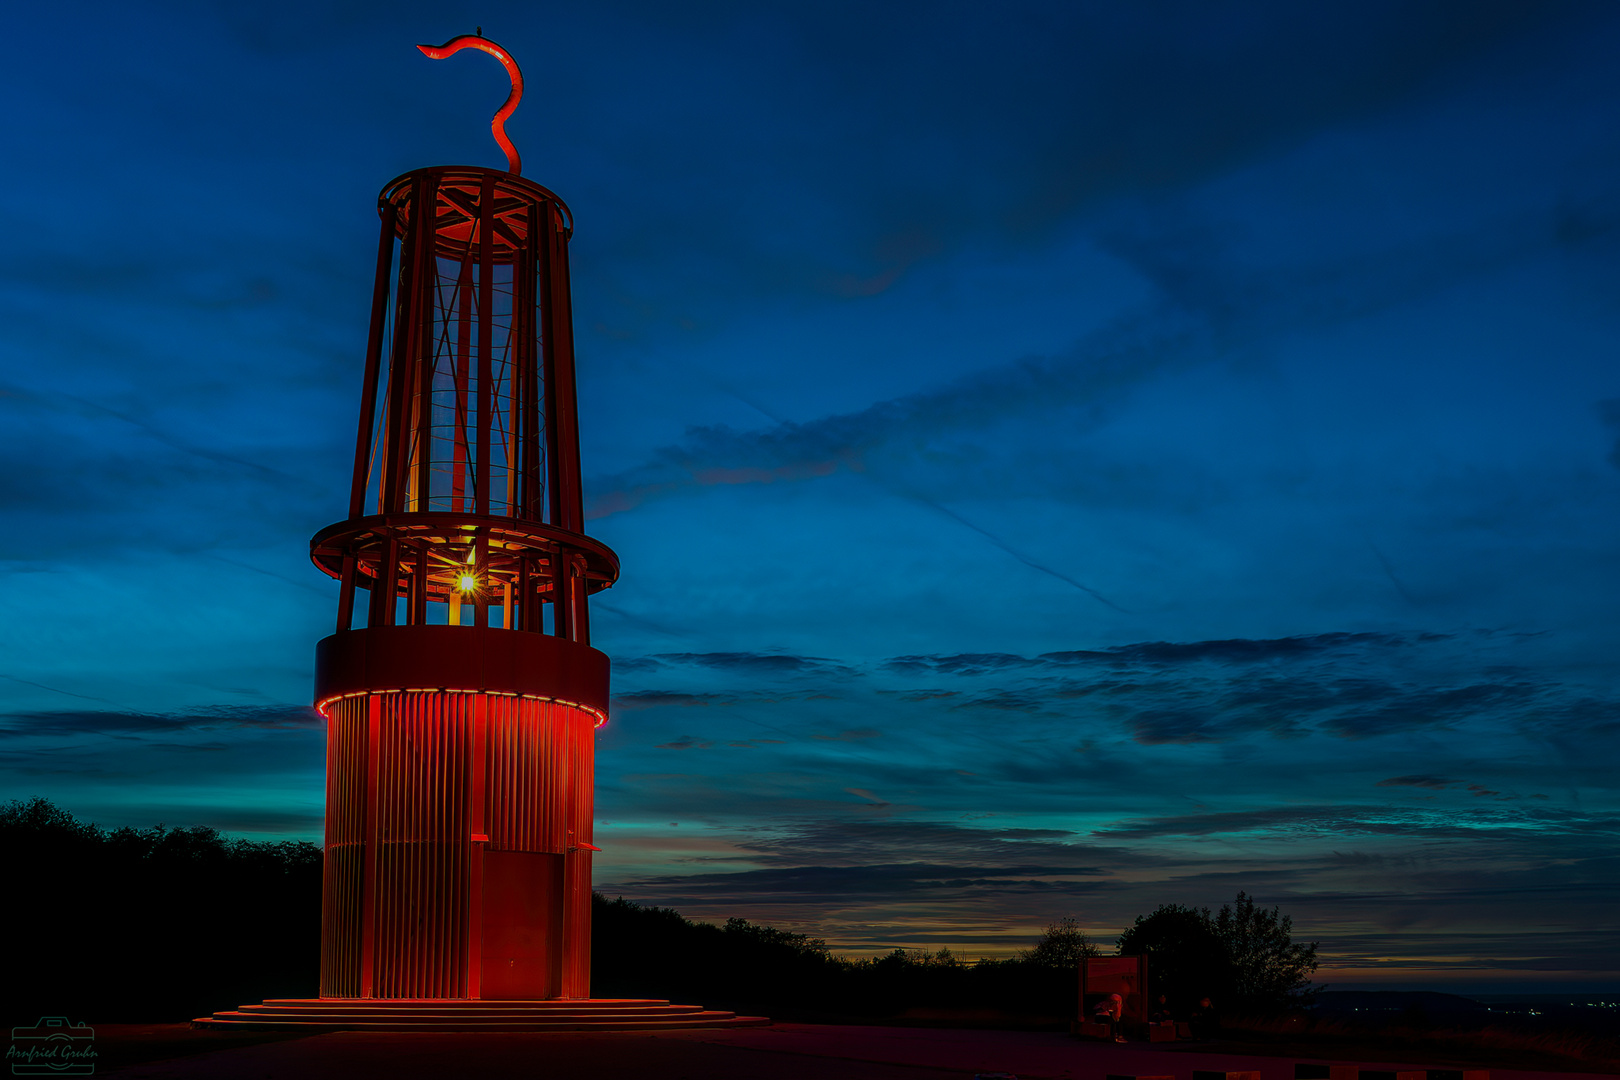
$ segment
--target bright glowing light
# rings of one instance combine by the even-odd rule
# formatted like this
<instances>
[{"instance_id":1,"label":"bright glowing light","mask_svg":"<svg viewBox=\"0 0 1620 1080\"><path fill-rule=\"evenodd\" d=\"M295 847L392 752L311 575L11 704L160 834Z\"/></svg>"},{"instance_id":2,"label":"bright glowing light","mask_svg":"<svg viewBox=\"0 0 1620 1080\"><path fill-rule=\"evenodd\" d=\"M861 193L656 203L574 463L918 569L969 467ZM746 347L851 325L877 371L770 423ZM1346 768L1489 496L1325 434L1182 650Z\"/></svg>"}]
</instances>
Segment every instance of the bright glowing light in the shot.
<instances>
[{"instance_id":1,"label":"bright glowing light","mask_svg":"<svg viewBox=\"0 0 1620 1080\"><path fill-rule=\"evenodd\" d=\"M477 587L477 580L475 576L470 574L464 574L459 577L458 586L459 591L466 593L475 591Z\"/></svg>"}]
</instances>

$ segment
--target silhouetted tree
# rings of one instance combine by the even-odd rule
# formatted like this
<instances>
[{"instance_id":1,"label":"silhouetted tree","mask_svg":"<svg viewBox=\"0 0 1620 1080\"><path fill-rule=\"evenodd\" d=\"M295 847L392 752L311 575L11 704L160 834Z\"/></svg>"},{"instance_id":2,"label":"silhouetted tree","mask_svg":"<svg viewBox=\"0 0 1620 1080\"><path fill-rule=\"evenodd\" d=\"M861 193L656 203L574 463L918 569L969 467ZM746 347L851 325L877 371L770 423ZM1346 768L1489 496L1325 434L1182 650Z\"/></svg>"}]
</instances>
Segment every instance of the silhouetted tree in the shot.
<instances>
[{"instance_id":1,"label":"silhouetted tree","mask_svg":"<svg viewBox=\"0 0 1620 1080\"><path fill-rule=\"evenodd\" d=\"M1215 931L1225 948L1232 964L1232 1006L1243 1009L1274 1010L1308 1003L1316 994L1309 989L1309 977L1318 967L1316 941L1306 945L1292 943L1292 919L1274 907L1269 911L1258 908L1245 892L1239 891L1233 905L1224 905L1214 920Z\"/></svg>"},{"instance_id":2,"label":"silhouetted tree","mask_svg":"<svg viewBox=\"0 0 1620 1080\"><path fill-rule=\"evenodd\" d=\"M1292 943L1292 919L1274 908L1269 911L1258 908L1246 892L1239 892L1234 903L1226 905L1213 918L1208 910L1165 904L1127 928L1118 940L1120 954L1147 954L1151 994L1167 993L1174 1006L1185 1009L1206 994L1224 1011L1271 1011L1308 1003L1314 993L1308 989L1309 975L1317 969L1316 944L1302 945Z\"/></svg>"},{"instance_id":3,"label":"silhouetted tree","mask_svg":"<svg viewBox=\"0 0 1620 1080\"><path fill-rule=\"evenodd\" d=\"M1220 1005L1228 1005L1233 978L1231 961L1208 910L1171 904L1160 906L1147 916L1140 916L1118 938L1118 952L1122 955L1147 955L1149 995L1167 994L1174 1008L1185 1009L1204 995L1209 995Z\"/></svg>"},{"instance_id":4,"label":"silhouetted tree","mask_svg":"<svg viewBox=\"0 0 1620 1080\"><path fill-rule=\"evenodd\" d=\"M1070 969L1077 969L1082 958L1099 955L1099 950L1080 928L1077 920L1072 917L1065 917L1051 923L1032 949L1021 950L1018 955L1019 960L1042 967Z\"/></svg>"}]
</instances>

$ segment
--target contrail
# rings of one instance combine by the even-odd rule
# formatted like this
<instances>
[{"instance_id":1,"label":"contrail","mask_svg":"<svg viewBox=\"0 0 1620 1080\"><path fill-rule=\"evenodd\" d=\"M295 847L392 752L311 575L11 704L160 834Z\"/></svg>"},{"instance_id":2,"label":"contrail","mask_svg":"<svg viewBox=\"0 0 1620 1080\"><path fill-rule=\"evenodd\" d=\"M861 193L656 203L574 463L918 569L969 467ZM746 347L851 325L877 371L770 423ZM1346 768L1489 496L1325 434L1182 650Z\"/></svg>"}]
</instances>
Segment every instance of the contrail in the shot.
<instances>
[{"instance_id":1,"label":"contrail","mask_svg":"<svg viewBox=\"0 0 1620 1080\"><path fill-rule=\"evenodd\" d=\"M1390 561L1377 546L1368 540L1368 546L1376 558L1399 595L1411 605L1415 607L1420 606L1419 602L1408 590L1397 576Z\"/></svg>"},{"instance_id":2,"label":"contrail","mask_svg":"<svg viewBox=\"0 0 1620 1080\"><path fill-rule=\"evenodd\" d=\"M98 697L76 693L7 674L0 673L0 677L15 682L63 695L110 705L120 708L129 708L121 703Z\"/></svg>"},{"instance_id":3,"label":"contrail","mask_svg":"<svg viewBox=\"0 0 1620 1080\"><path fill-rule=\"evenodd\" d=\"M1035 561L1018 551L994 534L965 518L943 505L919 496L911 495L914 500L937 511L985 538L996 547L1025 565L1059 580L1085 593L1106 606L1121 613L1130 613L1126 609L1113 602L1094 589L1056 570Z\"/></svg>"},{"instance_id":4,"label":"contrail","mask_svg":"<svg viewBox=\"0 0 1620 1080\"><path fill-rule=\"evenodd\" d=\"M864 470L857 474L879 486L889 494L910 499L936 511L980 535L1000 550L1032 569L1050 576L1084 593L1113 610L1123 613L1129 612L1090 587L1052 568L1035 561L1015 549L1003 539L944 506L920 495L899 490L885 483L869 470ZM721 386L726 392L781 427L787 426L788 422L745 395L728 386Z\"/></svg>"}]
</instances>

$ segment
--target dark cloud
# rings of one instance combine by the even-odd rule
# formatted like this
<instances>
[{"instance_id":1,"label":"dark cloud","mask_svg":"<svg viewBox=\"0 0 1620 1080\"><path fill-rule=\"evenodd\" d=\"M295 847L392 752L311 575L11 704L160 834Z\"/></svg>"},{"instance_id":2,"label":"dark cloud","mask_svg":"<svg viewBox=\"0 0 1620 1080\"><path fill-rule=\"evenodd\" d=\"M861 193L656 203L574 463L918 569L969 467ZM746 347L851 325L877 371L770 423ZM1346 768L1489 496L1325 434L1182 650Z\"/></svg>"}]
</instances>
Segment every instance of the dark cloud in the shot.
<instances>
[{"instance_id":1,"label":"dark cloud","mask_svg":"<svg viewBox=\"0 0 1620 1080\"><path fill-rule=\"evenodd\" d=\"M74 710L39 710L9 713L0 718L0 737L104 735L133 737L223 728L276 729L306 729L322 727L324 720L309 706L273 705L269 706L218 706L189 712L164 714L115 711Z\"/></svg>"},{"instance_id":2,"label":"dark cloud","mask_svg":"<svg viewBox=\"0 0 1620 1080\"><path fill-rule=\"evenodd\" d=\"M705 749L714 746L711 741L698 738L691 735L683 735L671 742L657 745L657 749L672 749L676 750L697 749Z\"/></svg>"},{"instance_id":3,"label":"dark cloud","mask_svg":"<svg viewBox=\"0 0 1620 1080\"><path fill-rule=\"evenodd\" d=\"M1092 875L1104 866L1139 866L1155 860L1091 844L1064 830L989 826L973 827L938 821L862 821L828 820L801 823L766 835L744 836L737 843L753 860L775 866L792 866L802 862L842 866L897 862L910 858L939 863L961 858L978 863L1000 865L1038 861Z\"/></svg>"},{"instance_id":4,"label":"dark cloud","mask_svg":"<svg viewBox=\"0 0 1620 1080\"><path fill-rule=\"evenodd\" d=\"M1333 632L1273 639L1226 639L1179 643L1151 642L1114 646L1098 650L1082 650L1041 654L1038 660L1061 665L1100 663L1170 665L1200 662L1229 663L1261 663L1312 658L1328 652L1373 647L1396 647L1410 642L1408 637L1398 634Z\"/></svg>"},{"instance_id":5,"label":"dark cloud","mask_svg":"<svg viewBox=\"0 0 1620 1080\"><path fill-rule=\"evenodd\" d=\"M1068 893L1085 893L1098 888L1098 884L1055 879L1103 876L1103 869L1031 864L996 866L905 862L854 866L802 866L786 868L635 879L603 885L603 889L631 897L665 897L674 902L702 895L706 903L745 902L751 904L798 903L909 896L940 898L990 893L1021 893L1059 890Z\"/></svg>"},{"instance_id":6,"label":"dark cloud","mask_svg":"<svg viewBox=\"0 0 1620 1080\"><path fill-rule=\"evenodd\" d=\"M682 664L741 674L776 675L822 672L839 666L833 661L823 658L788 654L747 652L714 652L710 653L681 653L655 654L651 659L668 664Z\"/></svg>"},{"instance_id":7,"label":"dark cloud","mask_svg":"<svg viewBox=\"0 0 1620 1080\"><path fill-rule=\"evenodd\" d=\"M1389 778L1378 782L1377 787L1397 787L1401 786L1414 787L1437 790L1445 790L1459 781L1430 775L1406 775Z\"/></svg>"},{"instance_id":8,"label":"dark cloud","mask_svg":"<svg viewBox=\"0 0 1620 1080\"><path fill-rule=\"evenodd\" d=\"M1143 642L1096 649L1049 652L1032 658L1002 653L899 656L886 661L884 669L903 674L929 674L983 675L990 672L1045 666L1069 667L1091 665L1173 666L1205 662L1221 664L1253 664L1310 660L1332 653L1394 648L1447 640L1451 635L1436 634L1418 635L1360 632L1334 632L1272 639L1225 639L1185 642Z\"/></svg>"},{"instance_id":9,"label":"dark cloud","mask_svg":"<svg viewBox=\"0 0 1620 1080\"><path fill-rule=\"evenodd\" d=\"M959 696L961 691L931 690L917 690L900 694L900 700L914 703L945 699Z\"/></svg>"},{"instance_id":10,"label":"dark cloud","mask_svg":"<svg viewBox=\"0 0 1620 1080\"><path fill-rule=\"evenodd\" d=\"M1004 653L975 653L969 654L895 657L884 664L885 669L902 674L914 674L937 673L963 675L979 675L989 672L1038 666L1042 661Z\"/></svg>"},{"instance_id":11,"label":"dark cloud","mask_svg":"<svg viewBox=\"0 0 1620 1080\"><path fill-rule=\"evenodd\" d=\"M644 690L615 695L612 700L613 709L627 711L659 707L704 707L726 700L723 696L715 694L701 694L656 690Z\"/></svg>"},{"instance_id":12,"label":"dark cloud","mask_svg":"<svg viewBox=\"0 0 1620 1080\"><path fill-rule=\"evenodd\" d=\"M1498 836L1523 837L1529 829L1540 835L1559 833L1581 835L1595 829L1606 830L1620 824L1620 818L1606 814L1587 814L1550 808L1446 813L1429 810L1403 810L1346 805L1293 807L1152 818L1099 829L1091 835L1106 839L1133 839L1227 835L1380 835L1460 839Z\"/></svg>"},{"instance_id":13,"label":"dark cloud","mask_svg":"<svg viewBox=\"0 0 1620 1080\"><path fill-rule=\"evenodd\" d=\"M1428 727L1442 726L1476 717L1497 716L1528 704L1542 692L1541 688L1524 683L1482 683L1449 688L1399 690L1367 680L1345 682L1343 697L1353 705L1344 712L1326 717L1323 722L1326 728L1347 738L1365 738ZM1374 708L1362 708L1363 703L1370 704L1375 700L1379 701Z\"/></svg>"},{"instance_id":14,"label":"dark cloud","mask_svg":"<svg viewBox=\"0 0 1620 1080\"><path fill-rule=\"evenodd\" d=\"M1222 727L1217 716L1208 712L1192 709L1146 709L1132 714L1129 723L1133 739L1144 745L1185 744L1218 741L1231 736Z\"/></svg>"},{"instance_id":15,"label":"dark cloud","mask_svg":"<svg viewBox=\"0 0 1620 1080\"><path fill-rule=\"evenodd\" d=\"M850 742L871 740L879 737L882 733L875 729L864 728L860 729L846 729L834 735L816 734L811 737L823 741L839 741Z\"/></svg>"},{"instance_id":16,"label":"dark cloud","mask_svg":"<svg viewBox=\"0 0 1620 1080\"><path fill-rule=\"evenodd\" d=\"M1004 689L976 696L951 706L958 710L983 709L1011 712L1036 712L1042 710L1046 704L1044 696L1034 692Z\"/></svg>"}]
</instances>

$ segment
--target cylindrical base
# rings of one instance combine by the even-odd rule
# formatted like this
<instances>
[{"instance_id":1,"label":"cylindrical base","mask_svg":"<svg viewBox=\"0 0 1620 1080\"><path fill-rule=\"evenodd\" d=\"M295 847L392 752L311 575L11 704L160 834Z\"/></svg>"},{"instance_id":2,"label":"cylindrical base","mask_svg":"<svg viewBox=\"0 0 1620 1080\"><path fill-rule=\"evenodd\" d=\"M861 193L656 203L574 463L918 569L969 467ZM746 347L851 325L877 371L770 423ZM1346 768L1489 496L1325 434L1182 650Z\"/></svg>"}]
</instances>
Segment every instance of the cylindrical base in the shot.
<instances>
[{"instance_id":1,"label":"cylindrical base","mask_svg":"<svg viewBox=\"0 0 1620 1080\"><path fill-rule=\"evenodd\" d=\"M594 730L606 701L606 659L587 647L519 632L452 627L395 627L347 632L321 642L319 687L329 724L321 995L330 998L505 999L588 998ZM522 677L500 680L524 689L497 689L470 668L478 638L506 647L478 667L522 668ZM371 677L395 668L427 686L388 686ZM549 664L522 663L526 645L535 645ZM572 696L534 694L551 684ZM398 652L417 655L417 665L400 665ZM555 678L539 679L547 665Z\"/></svg>"}]
</instances>

